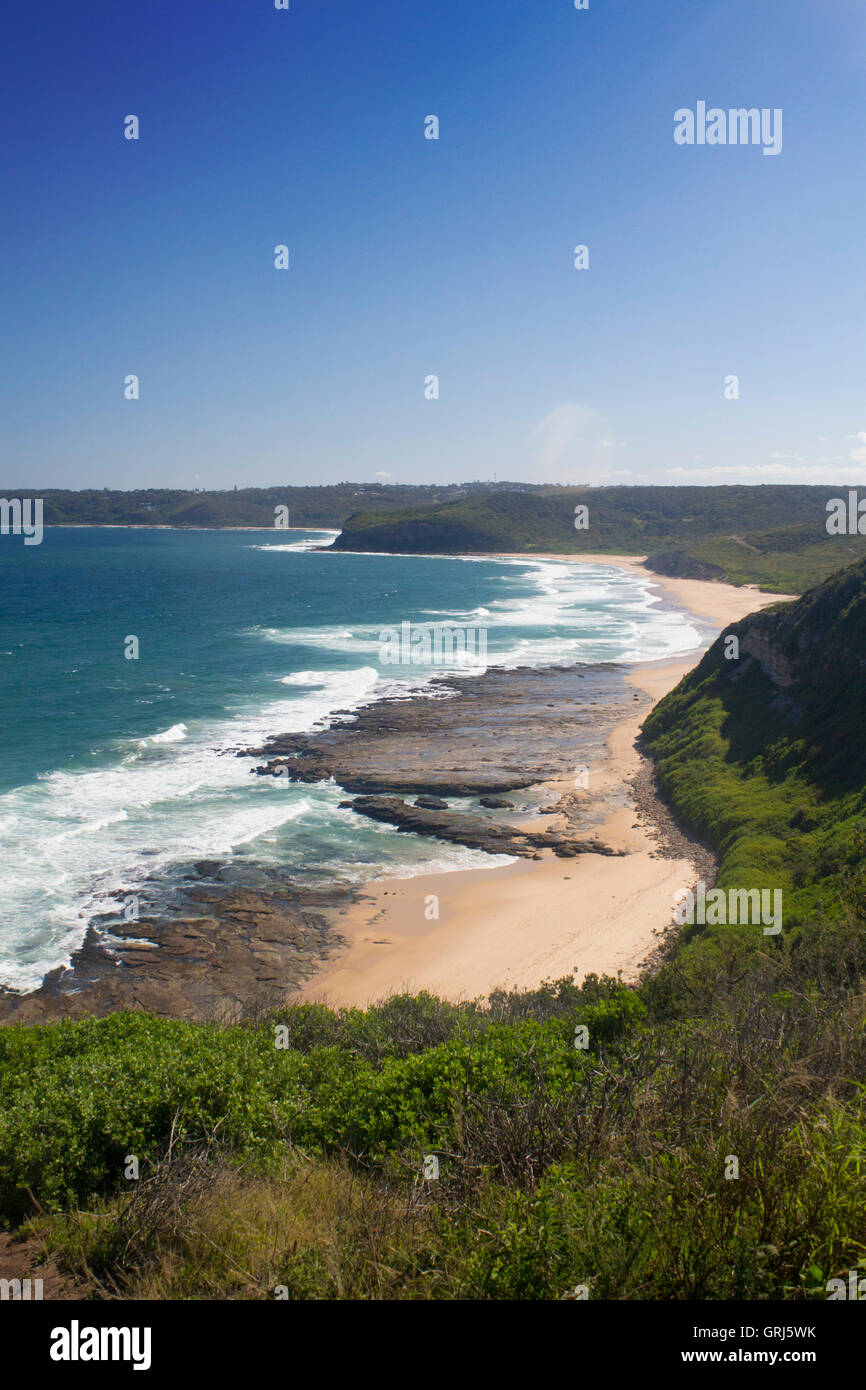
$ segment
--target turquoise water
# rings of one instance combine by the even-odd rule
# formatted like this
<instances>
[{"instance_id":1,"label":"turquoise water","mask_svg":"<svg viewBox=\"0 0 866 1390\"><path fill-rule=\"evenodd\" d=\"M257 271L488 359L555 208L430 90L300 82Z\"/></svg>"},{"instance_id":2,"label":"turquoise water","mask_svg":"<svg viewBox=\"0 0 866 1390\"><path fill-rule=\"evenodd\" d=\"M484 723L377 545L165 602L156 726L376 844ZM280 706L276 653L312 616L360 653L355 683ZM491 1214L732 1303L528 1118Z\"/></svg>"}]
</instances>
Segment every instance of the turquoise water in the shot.
<instances>
[{"instance_id":1,"label":"turquoise water","mask_svg":"<svg viewBox=\"0 0 866 1390\"><path fill-rule=\"evenodd\" d=\"M53 528L40 546L24 547L20 537L0 536L0 728L0 838L5 862L0 888L0 983L30 989L81 942L90 915L109 905L109 893L143 893L197 859L220 857L283 865L293 877L368 877L385 870L402 873L491 862L489 856L396 833L337 807L342 794L334 785L299 787L249 776L250 763L233 752L276 733L306 729L384 693L423 688L434 669L384 664L379 633L402 624L459 623L487 630L487 664L518 665L651 659L693 649L700 637L683 613L660 608L643 582L614 569L561 563L317 553L309 547L329 542L325 533ZM128 637L139 639L138 660L123 657Z\"/></svg>"}]
</instances>

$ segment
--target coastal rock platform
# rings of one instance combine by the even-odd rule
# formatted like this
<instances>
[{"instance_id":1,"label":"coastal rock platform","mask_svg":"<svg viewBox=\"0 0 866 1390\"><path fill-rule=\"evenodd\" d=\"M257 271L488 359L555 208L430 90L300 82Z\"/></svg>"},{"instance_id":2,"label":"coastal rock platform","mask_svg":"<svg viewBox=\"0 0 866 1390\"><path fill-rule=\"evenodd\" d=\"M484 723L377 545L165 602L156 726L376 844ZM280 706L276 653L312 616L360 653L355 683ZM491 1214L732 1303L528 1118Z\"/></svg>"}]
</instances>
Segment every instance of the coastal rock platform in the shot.
<instances>
[{"instance_id":1,"label":"coastal rock platform","mask_svg":"<svg viewBox=\"0 0 866 1390\"><path fill-rule=\"evenodd\" d=\"M538 859L546 850L561 858L625 853L586 835L584 794L562 793L550 811L559 817L555 828L521 824L521 809L501 800L501 794L573 777L582 764L598 761L607 733L636 707L619 668L610 665L494 670L479 675L435 676L427 692L387 698L336 717L330 727L306 733L274 736L260 749L235 750L239 756L263 759L250 772L310 783L332 780L354 798L348 803L357 813L414 833L499 855ZM0 1023L34 1023L138 1008L170 1017L231 1020L282 1004L316 974L323 961L343 945L333 919L358 900L358 890L342 882L315 889L292 881L292 867L264 869L240 883L230 861L201 861L187 868L182 889L151 883L160 908L127 922L119 912L93 921L68 967L51 971L36 992L18 994L0 989ZM450 806L445 798L474 798L472 808Z\"/></svg>"},{"instance_id":2,"label":"coastal rock platform","mask_svg":"<svg viewBox=\"0 0 866 1390\"><path fill-rule=\"evenodd\" d=\"M202 865L215 875L211 881L188 889L176 913L132 921L110 917L91 924L69 967L49 972L39 989L23 995L0 989L0 1023L37 1023L141 1009L166 1017L207 1019L230 1022L279 1005L315 973L321 962L342 943L321 912L324 908L345 906L353 896L344 886L317 891L283 882L251 889L220 883L218 866Z\"/></svg>"},{"instance_id":3,"label":"coastal rock platform","mask_svg":"<svg viewBox=\"0 0 866 1390\"><path fill-rule=\"evenodd\" d=\"M253 770L259 775L286 775L294 782L315 783L332 779L348 792L364 795L488 796L525 788L573 772L584 754L597 751L607 732L631 710L635 694L625 690L619 668L609 664L564 667L493 669L477 676L434 676L429 695L385 698L341 717L327 729L270 738L261 748L241 750L237 755L267 759Z\"/></svg>"}]
</instances>

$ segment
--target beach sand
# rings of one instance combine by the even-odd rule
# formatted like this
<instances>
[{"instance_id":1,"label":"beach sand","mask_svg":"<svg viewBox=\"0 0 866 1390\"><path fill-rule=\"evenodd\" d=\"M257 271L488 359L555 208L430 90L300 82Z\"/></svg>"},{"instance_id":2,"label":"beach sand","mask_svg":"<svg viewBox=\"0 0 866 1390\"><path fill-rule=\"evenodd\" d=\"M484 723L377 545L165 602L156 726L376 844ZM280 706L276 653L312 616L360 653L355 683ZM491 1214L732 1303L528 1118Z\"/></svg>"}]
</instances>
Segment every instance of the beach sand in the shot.
<instances>
[{"instance_id":1,"label":"beach sand","mask_svg":"<svg viewBox=\"0 0 866 1390\"><path fill-rule=\"evenodd\" d=\"M564 860L545 852L541 860L522 860L500 867L376 881L365 886L358 902L333 919L348 944L309 981L299 997L338 1006L365 1006L396 992L427 990L454 1001L488 995L494 989L532 988L546 979L606 972L633 980L670 920L675 895L696 878L693 859L661 856L656 828L639 820L630 783L641 763L634 741L651 705L675 687L701 656L702 648L675 660L632 666L626 680L645 696L607 738L605 760L589 770L588 794L600 805L592 832L612 847L627 851L626 859L587 854ZM784 597L715 582L648 575L639 557L608 555L563 556L550 554L531 558L614 565L649 579L655 593L718 629ZM544 784L553 799L574 788L570 781Z\"/></svg>"}]
</instances>

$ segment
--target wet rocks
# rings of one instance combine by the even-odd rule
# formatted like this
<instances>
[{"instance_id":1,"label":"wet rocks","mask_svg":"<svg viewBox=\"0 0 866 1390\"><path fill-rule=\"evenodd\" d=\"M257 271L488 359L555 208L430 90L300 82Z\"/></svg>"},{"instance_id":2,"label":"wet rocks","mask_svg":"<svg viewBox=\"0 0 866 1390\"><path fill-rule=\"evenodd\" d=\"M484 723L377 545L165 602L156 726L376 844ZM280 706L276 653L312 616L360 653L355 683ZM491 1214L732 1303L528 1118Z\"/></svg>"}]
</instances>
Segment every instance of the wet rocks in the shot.
<instances>
[{"instance_id":1,"label":"wet rocks","mask_svg":"<svg viewBox=\"0 0 866 1390\"><path fill-rule=\"evenodd\" d=\"M560 857L573 857L580 853L593 853L611 856L624 854L595 839L577 840L559 832L539 831L520 831L510 826L498 824L488 818L454 811L441 812L419 808L397 797L381 796L363 796L341 804L374 820L395 826L401 832L423 834L494 854L503 854L521 857L533 857L536 851L548 848Z\"/></svg>"},{"instance_id":2,"label":"wet rocks","mask_svg":"<svg viewBox=\"0 0 866 1390\"><path fill-rule=\"evenodd\" d=\"M565 859L583 853L614 854L598 840L578 838L579 827L565 814L561 831L521 830L490 812L516 809L501 794L558 778L598 758L607 732L630 708L619 671L610 665L488 671L480 676L441 676L431 683L432 694L380 701L340 717L328 729L273 737L260 749L234 751L264 760L251 771L303 783L334 782L352 796L345 804L358 813L406 831L497 854L538 859L546 849ZM121 908L91 926L70 967L50 972L39 989L25 996L0 990L0 1022L38 1022L138 1008L170 1017L228 1019L284 1002L341 942L321 909L347 906L355 895L342 883L317 892L256 865L249 881L230 860L201 859L178 869L183 881L177 900L127 922ZM474 814L450 809L446 797L480 797L484 813ZM160 877L152 880L158 897Z\"/></svg>"},{"instance_id":3,"label":"wet rocks","mask_svg":"<svg viewBox=\"0 0 866 1390\"><path fill-rule=\"evenodd\" d=\"M435 796L440 797L499 796L573 771L576 763L592 761L609 729L630 710L619 670L609 665L507 670L494 668L478 676L440 676L431 681L432 695L377 701L324 730L275 736L259 749L247 749L245 756L263 759L252 771L259 776L284 776L300 784L332 781L355 795Z\"/></svg>"},{"instance_id":4,"label":"wet rocks","mask_svg":"<svg viewBox=\"0 0 866 1390\"><path fill-rule=\"evenodd\" d=\"M169 1017L231 1021L256 1008L277 1007L315 973L321 961L343 943L320 909L346 905L352 896L348 889L309 890L284 881L249 888L210 882L186 889L175 913L126 922L122 917L92 925L69 967L49 972L39 989L24 996L0 989L0 1022L44 1022L66 1017L102 1016L115 1011L139 1009Z\"/></svg>"}]
</instances>

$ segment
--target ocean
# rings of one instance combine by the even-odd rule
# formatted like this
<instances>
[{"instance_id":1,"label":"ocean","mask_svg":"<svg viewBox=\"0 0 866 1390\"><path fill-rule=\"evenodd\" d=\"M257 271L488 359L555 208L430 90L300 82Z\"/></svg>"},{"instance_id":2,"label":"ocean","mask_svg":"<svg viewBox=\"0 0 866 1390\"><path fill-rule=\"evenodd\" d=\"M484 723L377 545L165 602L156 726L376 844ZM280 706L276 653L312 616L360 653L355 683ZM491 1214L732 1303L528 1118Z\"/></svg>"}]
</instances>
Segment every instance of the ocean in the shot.
<instances>
[{"instance_id":1,"label":"ocean","mask_svg":"<svg viewBox=\"0 0 866 1390\"><path fill-rule=\"evenodd\" d=\"M69 960L94 915L116 907L115 894L141 894L144 903L198 859L282 866L294 879L359 881L385 873L399 875L492 863L479 852L402 834L338 806L344 795L334 784L296 786L279 779L253 777L236 749L260 744L271 734L309 730L381 696L422 691L444 667L390 665L380 635L405 625L457 624L485 632L487 666L650 661L696 648L702 635L686 614L659 602L645 580L597 563L318 553L334 533L80 528L47 528L42 545L25 547L21 537L0 537L0 720L4 738L0 764L0 983L19 991L37 987L46 971Z\"/></svg>"}]
</instances>

